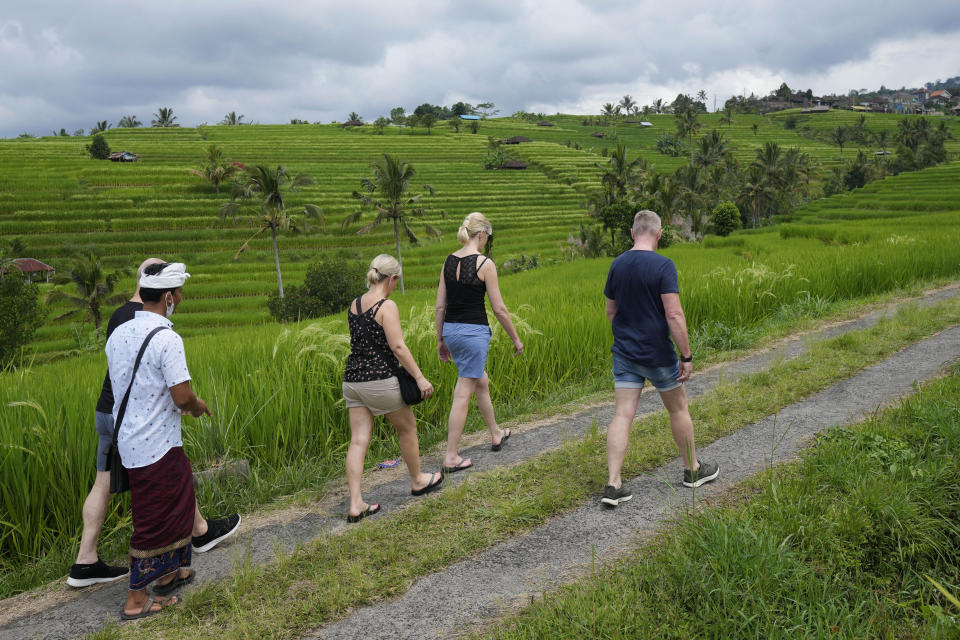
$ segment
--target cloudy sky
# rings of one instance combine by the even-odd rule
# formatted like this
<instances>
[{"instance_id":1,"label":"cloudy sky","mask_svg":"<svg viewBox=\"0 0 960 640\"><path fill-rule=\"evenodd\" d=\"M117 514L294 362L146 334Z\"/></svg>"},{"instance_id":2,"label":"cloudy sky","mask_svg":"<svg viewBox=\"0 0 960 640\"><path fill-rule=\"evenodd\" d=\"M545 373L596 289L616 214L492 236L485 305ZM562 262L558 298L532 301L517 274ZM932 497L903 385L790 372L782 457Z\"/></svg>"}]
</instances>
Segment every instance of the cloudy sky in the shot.
<instances>
[{"instance_id":1,"label":"cloudy sky","mask_svg":"<svg viewBox=\"0 0 960 640\"><path fill-rule=\"evenodd\" d=\"M494 102L504 115L520 109L549 113L598 113L601 105L630 93L641 105L704 89L717 104L742 91L765 93L786 81L792 87L822 93L864 88L911 86L960 74L960 3L955 0L762 1L530 0L408 0L404 2L284 0L86 0L82 1L6 0L0 6L0 136L89 128L100 119L115 125L122 115L135 115L147 125L159 106L172 107L179 124L216 123L230 110L258 123L286 123L292 118L320 121L343 120L351 110L370 120L398 105L410 110L420 103Z\"/></svg>"}]
</instances>

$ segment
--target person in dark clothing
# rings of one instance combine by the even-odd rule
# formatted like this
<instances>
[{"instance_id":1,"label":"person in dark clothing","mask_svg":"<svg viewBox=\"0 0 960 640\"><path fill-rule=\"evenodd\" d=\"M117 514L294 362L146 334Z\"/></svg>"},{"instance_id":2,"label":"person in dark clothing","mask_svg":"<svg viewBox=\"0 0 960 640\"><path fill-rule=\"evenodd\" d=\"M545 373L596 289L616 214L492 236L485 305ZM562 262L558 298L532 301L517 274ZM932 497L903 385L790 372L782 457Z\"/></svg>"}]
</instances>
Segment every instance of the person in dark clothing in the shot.
<instances>
[{"instance_id":1,"label":"person in dark clothing","mask_svg":"<svg viewBox=\"0 0 960 640\"><path fill-rule=\"evenodd\" d=\"M78 554L67 579L67 585L74 587L83 587L118 580L127 575L129 567L108 565L100 560L97 548L99 535L103 525L110 496L109 489L109 474L106 470L107 452L113 437L114 423L113 413L114 399L109 374L106 374L95 411L98 442L96 465L96 479L84 503L82 510L83 526ZM236 531L240 519L238 514L207 522L197 509L195 514L193 549L199 552L207 551ZM119 326L133 319L137 311L143 310L139 282L145 268L152 264L161 264L165 261L156 258L149 258L140 265L136 273L137 288L130 300L114 311L108 322L106 336L107 340Z\"/></svg>"},{"instance_id":2,"label":"person in dark clothing","mask_svg":"<svg viewBox=\"0 0 960 640\"><path fill-rule=\"evenodd\" d=\"M381 254L373 259L367 274L368 292L353 301L348 310L351 351L346 364L342 389L350 420L351 439L346 458L346 470L351 502L346 521L353 523L379 511L381 505L364 503L361 488L364 461L371 436L375 416L384 415L397 430L401 452L411 480L411 494L418 496L438 490L443 479L442 473L425 473L421 471L415 417L413 411L403 400L396 372L400 363L415 378L423 398L431 397L435 389L422 373L403 339L398 307L389 298L400 278L400 263L390 255Z\"/></svg>"},{"instance_id":3,"label":"person in dark clothing","mask_svg":"<svg viewBox=\"0 0 960 640\"><path fill-rule=\"evenodd\" d=\"M669 414L673 436L686 466L682 482L684 486L696 487L713 480L719 475L719 465L697 461L693 428L683 384L692 374L692 357L684 314L680 303L677 271L671 259L655 253L662 233L660 217L654 212L645 210L636 213L631 234L634 240L634 247L615 259L610 268L604 291L607 316L611 323L614 339L612 350L615 387L615 415L607 431L608 483L600 502L612 508L632 498L631 492L623 486L621 471L632 425L645 381L649 380L657 390ZM679 362L674 344L680 353Z\"/></svg>"},{"instance_id":4,"label":"person in dark clothing","mask_svg":"<svg viewBox=\"0 0 960 640\"><path fill-rule=\"evenodd\" d=\"M458 232L458 240L464 247L446 257L439 282L435 313L439 359L444 362L453 361L459 369L448 424L448 437L443 469L449 473L472 467L472 461L459 456L458 449L471 397L475 395L480 412L490 432L492 450L499 451L510 435L510 429L501 429L497 424L490 395L490 381L485 369L491 333L487 318L484 297L489 296L493 313L514 344L514 356L520 355L524 349L500 293L496 265L481 253L493 237L492 225L482 213L474 212L466 217Z\"/></svg>"}]
</instances>

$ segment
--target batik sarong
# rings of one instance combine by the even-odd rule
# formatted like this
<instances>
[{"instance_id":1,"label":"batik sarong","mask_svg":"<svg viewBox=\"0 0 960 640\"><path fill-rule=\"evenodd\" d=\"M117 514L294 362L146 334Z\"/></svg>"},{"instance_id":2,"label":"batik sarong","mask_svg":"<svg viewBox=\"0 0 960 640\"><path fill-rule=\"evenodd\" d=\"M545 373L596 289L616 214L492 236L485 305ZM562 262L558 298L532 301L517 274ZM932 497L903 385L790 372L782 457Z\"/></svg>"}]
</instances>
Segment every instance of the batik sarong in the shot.
<instances>
[{"instance_id":1,"label":"batik sarong","mask_svg":"<svg viewBox=\"0 0 960 640\"><path fill-rule=\"evenodd\" d=\"M195 508L195 499L191 466L181 447L173 447L159 461L145 467L129 469L131 508L134 530L130 545L130 590L142 590L153 581L182 567L190 565L192 552L192 536Z\"/></svg>"}]
</instances>

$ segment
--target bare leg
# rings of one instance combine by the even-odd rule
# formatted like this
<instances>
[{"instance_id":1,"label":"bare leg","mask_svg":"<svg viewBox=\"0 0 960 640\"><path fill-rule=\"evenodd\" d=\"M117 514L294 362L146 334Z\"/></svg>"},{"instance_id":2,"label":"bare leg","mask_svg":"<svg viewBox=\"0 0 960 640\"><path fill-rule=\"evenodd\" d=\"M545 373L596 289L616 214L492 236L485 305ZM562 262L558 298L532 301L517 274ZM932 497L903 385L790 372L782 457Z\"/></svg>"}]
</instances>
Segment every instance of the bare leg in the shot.
<instances>
[{"instance_id":1,"label":"bare leg","mask_svg":"<svg viewBox=\"0 0 960 640\"><path fill-rule=\"evenodd\" d=\"M477 380L475 390L477 405L483 419L487 426L491 436L491 442L495 444L500 442L504 434L503 430L499 428L495 419L494 410L490 393L490 382L487 374L484 370L483 376Z\"/></svg>"},{"instance_id":2,"label":"bare leg","mask_svg":"<svg viewBox=\"0 0 960 640\"><path fill-rule=\"evenodd\" d=\"M623 389L617 388L615 392L615 415L608 427L607 440L608 484L620 489L622 485L621 472L629 439L630 428L634 420L642 389Z\"/></svg>"},{"instance_id":3,"label":"bare leg","mask_svg":"<svg viewBox=\"0 0 960 640\"><path fill-rule=\"evenodd\" d=\"M207 533L208 527L207 522L200 512L198 503L197 503L195 498L195 514L192 535L193 537L201 536Z\"/></svg>"},{"instance_id":4,"label":"bare leg","mask_svg":"<svg viewBox=\"0 0 960 640\"><path fill-rule=\"evenodd\" d=\"M689 413L684 385L673 390L660 393L661 398L669 414L673 436L687 469L693 470L699 467L697 461L692 420Z\"/></svg>"},{"instance_id":5,"label":"bare leg","mask_svg":"<svg viewBox=\"0 0 960 640\"><path fill-rule=\"evenodd\" d=\"M98 540L105 518L107 506L111 495L109 491L109 472L103 471L97 471L95 481L83 505L82 512L83 526L79 550L76 561L77 564L95 564L99 559L97 549Z\"/></svg>"},{"instance_id":6,"label":"bare leg","mask_svg":"<svg viewBox=\"0 0 960 640\"><path fill-rule=\"evenodd\" d=\"M361 487L362 476L365 457L371 436L373 424L373 415L366 407L353 407L349 409L350 425L352 435L346 458L346 471L350 497L349 515L358 515L364 512L369 505L363 502Z\"/></svg>"},{"instance_id":7,"label":"bare leg","mask_svg":"<svg viewBox=\"0 0 960 640\"><path fill-rule=\"evenodd\" d=\"M148 597L146 589L136 591L132 590L128 590L128 596L124 608L125 613L129 615L135 615L141 613L143 607L146 602ZM174 595L170 596L154 596L154 602L149 611L160 611L169 606L176 604L180 601L179 596Z\"/></svg>"},{"instance_id":8,"label":"bare leg","mask_svg":"<svg viewBox=\"0 0 960 640\"><path fill-rule=\"evenodd\" d=\"M407 467L410 476L412 489L419 490L427 486L433 479L433 474L421 473L415 415L409 406L403 409L390 413L386 416L397 430L398 434L402 457Z\"/></svg>"},{"instance_id":9,"label":"bare leg","mask_svg":"<svg viewBox=\"0 0 960 640\"><path fill-rule=\"evenodd\" d=\"M470 399L474 392L477 385L478 379L470 378L458 378L454 391L453 399L448 422L448 440L443 465L449 467L455 466L462 461L458 453L459 443L464 427Z\"/></svg>"}]
</instances>

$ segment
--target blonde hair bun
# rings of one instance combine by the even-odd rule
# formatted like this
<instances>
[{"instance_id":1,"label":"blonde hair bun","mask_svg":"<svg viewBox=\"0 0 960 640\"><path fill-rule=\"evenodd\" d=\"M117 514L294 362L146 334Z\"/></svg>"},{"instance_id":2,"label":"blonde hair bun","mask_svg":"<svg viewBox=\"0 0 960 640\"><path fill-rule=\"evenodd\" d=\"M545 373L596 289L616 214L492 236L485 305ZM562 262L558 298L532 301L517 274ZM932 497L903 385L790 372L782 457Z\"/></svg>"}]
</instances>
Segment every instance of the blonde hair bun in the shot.
<instances>
[{"instance_id":1,"label":"blonde hair bun","mask_svg":"<svg viewBox=\"0 0 960 640\"><path fill-rule=\"evenodd\" d=\"M458 231L457 237L461 245L465 245L468 241L482 231L486 232L488 235L492 235L492 226L489 220L480 212L471 212L465 219Z\"/></svg>"},{"instance_id":2,"label":"blonde hair bun","mask_svg":"<svg viewBox=\"0 0 960 640\"><path fill-rule=\"evenodd\" d=\"M380 254L371 261L369 269L366 275L367 284L369 288L377 284L390 277L396 276L399 277L401 273L400 264L397 259L388 254Z\"/></svg>"}]
</instances>

